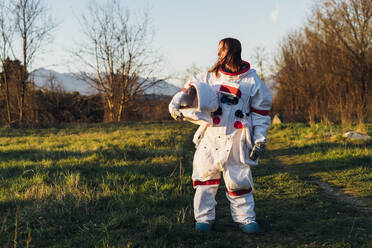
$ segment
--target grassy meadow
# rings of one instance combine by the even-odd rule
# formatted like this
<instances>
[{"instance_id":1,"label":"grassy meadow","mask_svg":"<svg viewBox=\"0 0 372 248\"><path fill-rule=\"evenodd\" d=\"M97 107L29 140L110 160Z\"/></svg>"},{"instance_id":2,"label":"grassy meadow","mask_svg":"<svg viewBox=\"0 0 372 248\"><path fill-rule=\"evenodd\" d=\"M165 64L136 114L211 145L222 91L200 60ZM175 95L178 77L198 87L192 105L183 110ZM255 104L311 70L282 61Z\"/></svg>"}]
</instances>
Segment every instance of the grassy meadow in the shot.
<instances>
[{"instance_id":1,"label":"grassy meadow","mask_svg":"<svg viewBox=\"0 0 372 248\"><path fill-rule=\"evenodd\" d=\"M350 142L341 137L342 128L322 125L287 124L272 127L269 135L268 150L260 165L253 169L257 220L262 228L256 235L244 235L231 220L228 201L225 197L223 183L217 195L217 218L214 231L210 233L195 233L192 204L193 194L191 176L194 147L191 140L197 126L181 122L165 122L161 123L144 123L84 125L45 129L0 129L0 247L372 247L372 218L370 208L372 204L372 142ZM319 181L364 203L363 207L352 203L346 203L319 186ZM372 135L372 125L367 125L367 132Z\"/></svg>"}]
</instances>

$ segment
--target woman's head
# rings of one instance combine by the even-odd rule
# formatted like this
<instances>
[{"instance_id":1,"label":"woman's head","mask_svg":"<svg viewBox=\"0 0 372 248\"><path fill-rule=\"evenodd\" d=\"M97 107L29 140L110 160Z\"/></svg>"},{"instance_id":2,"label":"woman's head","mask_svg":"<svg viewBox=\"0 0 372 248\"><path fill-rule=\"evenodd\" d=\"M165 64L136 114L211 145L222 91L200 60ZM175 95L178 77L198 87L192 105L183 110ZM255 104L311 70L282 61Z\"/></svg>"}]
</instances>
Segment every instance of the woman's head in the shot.
<instances>
[{"instance_id":1,"label":"woman's head","mask_svg":"<svg viewBox=\"0 0 372 248\"><path fill-rule=\"evenodd\" d=\"M214 72L218 77L218 71L220 68L229 70L231 72L236 72L240 71L242 66L241 53L241 44L238 39L230 38L224 38L226 39L222 39L219 43L218 50L218 60L216 64L211 68L210 72Z\"/></svg>"}]
</instances>

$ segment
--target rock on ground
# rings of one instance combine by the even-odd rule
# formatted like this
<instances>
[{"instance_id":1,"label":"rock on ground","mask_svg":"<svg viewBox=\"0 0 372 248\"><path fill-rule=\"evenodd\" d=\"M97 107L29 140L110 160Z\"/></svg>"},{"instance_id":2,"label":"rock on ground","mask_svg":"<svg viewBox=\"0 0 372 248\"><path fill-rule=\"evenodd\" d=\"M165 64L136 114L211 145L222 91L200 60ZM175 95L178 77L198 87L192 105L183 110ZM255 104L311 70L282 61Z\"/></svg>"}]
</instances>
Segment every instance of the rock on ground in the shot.
<instances>
[{"instance_id":1,"label":"rock on ground","mask_svg":"<svg viewBox=\"0 0 372 248\"><path fill-rule=\"evenodd\" d=\"M368 140L372 139L372 137L366 134L359 133L354 131L350 131L345 133L344 132L343 137L348 138L354 140Z\"/></svg>"},{"instance_id":2,"label":"rock on ground","mask_svg":"<svg viewBox=\"0 0 372 248\"><path fill-rule=\"evenodd\" d=\"M279 114L276 114L273 119L272 122L273 125L277 124L281 124L282 122L280 118Z\"/></svg>"}]
</instances>

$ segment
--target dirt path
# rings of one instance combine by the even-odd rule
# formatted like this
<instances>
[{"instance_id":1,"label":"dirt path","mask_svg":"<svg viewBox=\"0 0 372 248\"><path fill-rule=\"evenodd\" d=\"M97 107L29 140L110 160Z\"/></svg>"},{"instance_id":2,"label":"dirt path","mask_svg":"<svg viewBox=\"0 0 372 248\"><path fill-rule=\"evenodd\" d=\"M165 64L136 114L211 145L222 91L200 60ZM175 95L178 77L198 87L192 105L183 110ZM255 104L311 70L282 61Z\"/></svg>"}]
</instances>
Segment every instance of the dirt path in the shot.
<instances>
[{"instance_id":1,"label":"dirt path","mask_svg":"<svg viewBox=\"0 0 372 248\"><path fill-rule=\"evenodd\" d=\"M298 173L298 166L294 166L289 164L300 164L300 161L288 155L283 155L278 158L274 158L272 155L270 158L273 163L280 167L285 171L293 175L298 175L300 179L309 183L317 185L328 195L333 198L340 202L342 202L350 205L362 212L366 213L368 215L367 218L372 220L372 206L364 202L361 198L347 194L345 194L342 190L332 186L331 184L318 180L313 177L307 177L305 178Z\"/></svg>"},{"instance_id":2,"label":"dirt path","mask_svg":"<svg viewBox=\"0 0 372 248\"><path fill-rule=\"evenodd\" d=\"M372 219L372 207L364 202L363 200L357 197L351 196L345 193L338 189L333 187L330 184L317 180L310 181L318 185L325 192L332 197L337 200L351 205L357 209L370 215L371 215L367 218Z\"/></svg>"}]
</instances>

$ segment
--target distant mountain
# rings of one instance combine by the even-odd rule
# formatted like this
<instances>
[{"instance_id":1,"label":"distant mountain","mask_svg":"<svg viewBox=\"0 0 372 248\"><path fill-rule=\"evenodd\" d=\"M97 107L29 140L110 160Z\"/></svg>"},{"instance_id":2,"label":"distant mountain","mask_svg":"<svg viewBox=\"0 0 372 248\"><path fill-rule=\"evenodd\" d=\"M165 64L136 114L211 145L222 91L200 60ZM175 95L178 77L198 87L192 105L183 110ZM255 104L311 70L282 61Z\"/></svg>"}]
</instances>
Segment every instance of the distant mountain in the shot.
<instances>
[{"instance_id":1,"label":"distant mountain","mask_svg":"<svg viewBox=\"0 0 372 248\"><path fill-rule=\"evenodd\" d=\"M84 82L84 81L76 79L73 74L69 73L60 73L55 71L42 68L35 71L30 75L30 79L33 80L38 87L42 88L48 85L52 79L55 85L59 85L63 87L66 91L71 92L76 91L82 94L86 95L93 94L95 91ZM156 85L145 90L145 94L152 95L162 95L171 96L182 89L172 84L165 81L161 81Z\"/></svg>"},{"instance_id":2,"label":"distant mountain","mask_svg":"<svg viewBox=\"0 0 372 248\"><path fill-rule=\"evenodd\" d=\"M41 88L45 87L50 84L52 80L55 85L59 85L63 87L63 89L69 92L71 92L76 91L81 93L82 94L88 94L92 91L88 85L84 82L73 77L73 74L67 73L60 73L53 70L43 69L43 68L35 71L31 73L30 78L30 80L33 80L37 86Z\"/></svg>"},{"instance_id":3,"label":"distant mountain","mask_svg":"<svg viewBox=\"0 0 372 248\"><path fill-rule=\"evenodd\" d=\"M160 82L153 86L145 90L145 94L150 95L158 95L173 96L173 95L181 90L182 89L172 84L165 81L160 81Z\"/></svg>"}]
</instances>

